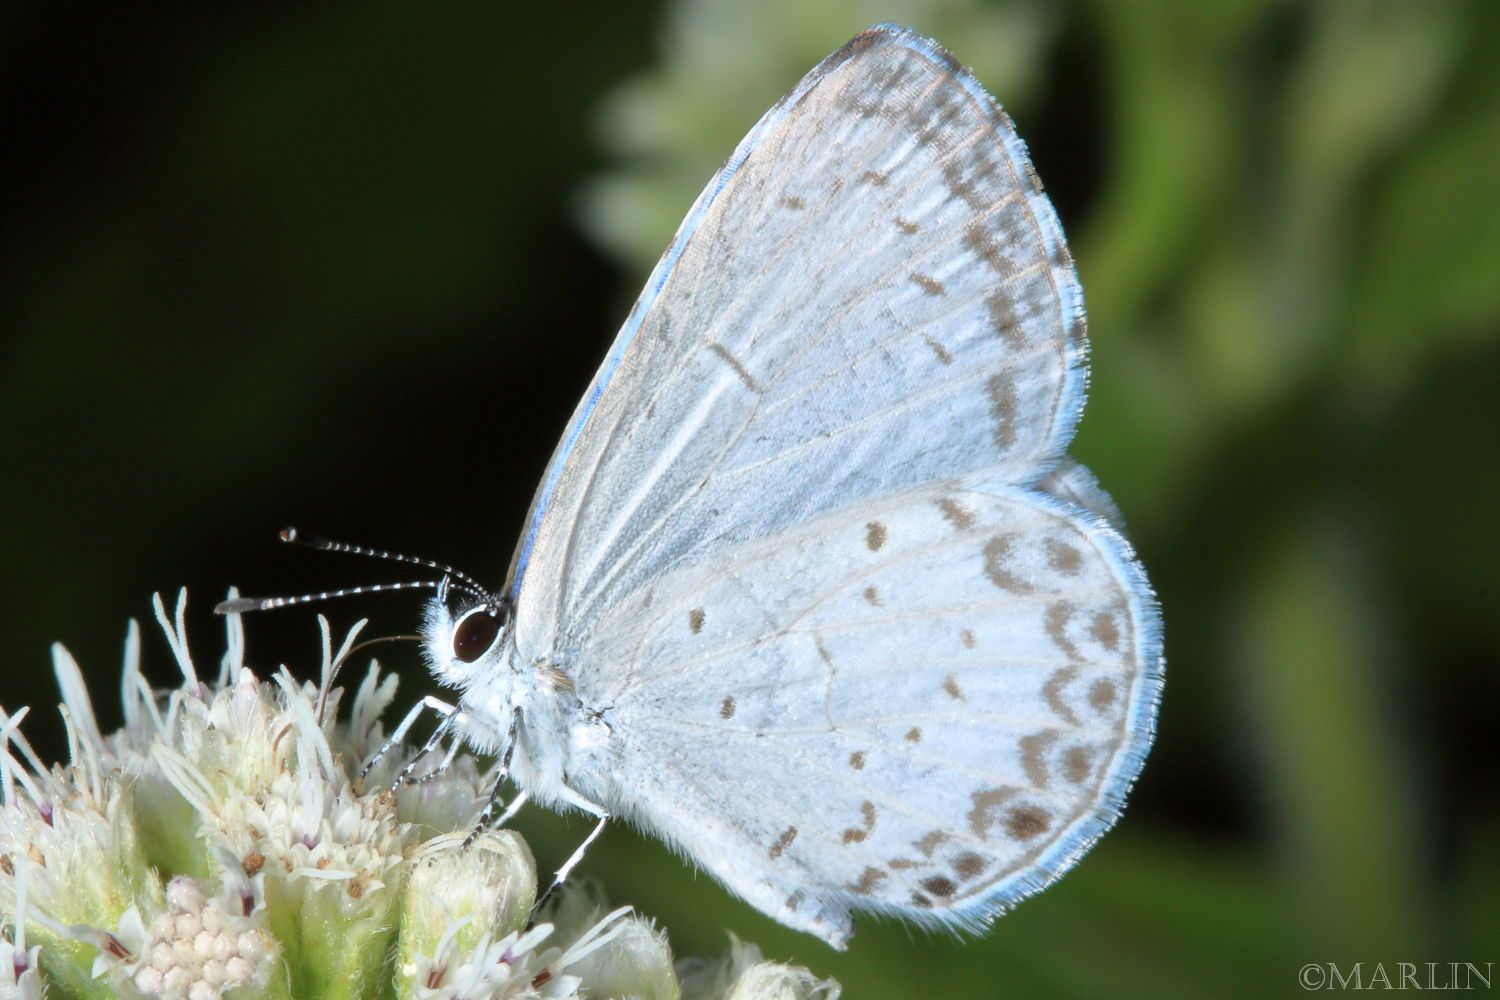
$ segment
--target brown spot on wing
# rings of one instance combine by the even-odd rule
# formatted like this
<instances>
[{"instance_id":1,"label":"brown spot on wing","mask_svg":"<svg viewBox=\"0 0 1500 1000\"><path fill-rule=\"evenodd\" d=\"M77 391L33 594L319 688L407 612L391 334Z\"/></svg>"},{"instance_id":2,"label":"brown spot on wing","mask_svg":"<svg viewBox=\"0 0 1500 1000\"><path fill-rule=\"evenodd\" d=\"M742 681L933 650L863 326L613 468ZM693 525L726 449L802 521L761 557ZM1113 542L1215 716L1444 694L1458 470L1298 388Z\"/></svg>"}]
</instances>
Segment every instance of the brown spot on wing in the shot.
<instances>
[{"instance_id":1,"label":"brown spot on wing","mask_svg":"<svg viewBox=\"0 0 1500 1000\"><path fill-rule=\"evenodd\" d=\"M971 208L982 209L986 207L985 200L966 175L961 164L951 160L946 162L943 168L944 180L949 189L950 193L964 200Z\"/></svg>"},{"instance_id":2,"label":"brown spot on wing","mask_svg":"<svg viewBox=\"0 0 1500 1000\"><path fill-rule=\"evenodd\" d=\"M1048 606L1045 615L1045 627L1048 635L1059 649L1072 660L1081 658L1078 650L1066 633L1066 628L1076 610L1074 605L1067 601L1058 601Z\"/></svg>"},{"instance_id":3,"label":"brown spot on wing","mask_svg":"<svg viewBox=\"0 0 1500 1000\"><path fill-rule=\"evenodd\" d=\"M940 898L947 898L953 895L957 888L957 884L952 880L944 876L932 876L919 883L923 889Z\"/></svg>"},{"instance_id":4,"label":"brown spot on wing","mask_svg":"<svg viewBox=\"0 0 1500 1000\"><path fill-rule=\"evenodd\" d=\"M868 895L879 882L887 877L887 873L880 869L872 867L866 867L857 882L849 886L849 891L861 895Z\"/></svg>"},{"instance_id":5,"label":"brown spot on wing","mask_svg":"<svg viewBox=\"0 0 1500 1000\"><path fill-rule=\"evenodd\" d=\"M905 67L894 65L881 66L877 61L871 60L877 64L867 69L868 83L861 87L846 87L835 89L832 96L836 106L866 112L867 116L888 111L879 100L896 88L907 71ZM870 29L861 33L824 61L819 68L819 78L826 78L865 49L883 43L890 38L886 30ZM799 88L798 101L807 100L812 93L824 93L829 88ZM784 105L789 98L783 97L776 107Z\"/></svg>"},{"instance_id":6,"label":"brown spot on wing","mask_svg":"<svg viewBox=\"0 0 1500 1000\"><path fill-rule=\"evenodd\" d=\"M932 901L926 896L918 892L913 892L911 896L911 904L922 909L931 909L933 905Z\"/></svg>"},{"instance_id":7,"label":"brown spot on wing","mask_svg":"<svg viewBox=\"0 0 1500 1000\"><path fill-rule=\"evenodd\" d=\"M927 294L933 296L946 296L945 286L933 277L916 272L912 272L910 280L923 290Z\"/></svg>"},{"instance_id":8,"label":"brown spot on wing","mask_svg":"<svg viewBox=\"0 0 1500 1000\"><path fill-rule=\"evenodd\" d=\"M865 588L863 592L864 599L871 605L877 607L882 606L882 602L875 586L871 585Z\"/></svg>"},{"instance_id":9,"label":"brown spot on wing","mask_svg":"<svg viewBox=\"0 0 1500 1000\"><path fill-rule=\"evenodd\" d=\"M748 370L740 360L724 346L716 342L712 342L708 345L710 350L727 363L750 391L756 393L760 392L759 386Z\"/></svg>"},{"instance_id":10,"label":"brown spot on wing","mask_svg":"<svg viewBox=\"0 0 1500 1000\"><path fill-rule=\"evenodd\" d=\"M934 92L928 103L933 109L931 113L923 114L924 105L919 104L908 107L907 116L915 130L915 138L919 146L932 146L940 150L946 150L953 145L955 133L953 122L963 110L960 100L947 90L939 89Z\"/></svg>"},{"instance_id":11,"label":"brown spot on wing","mask_svg":"<svg viewBox=\"0 0 1500 1000\"><path fill-rule=\"evenodd\" d=\"M1093 753L1089 748L1081 746L1074 746L1067 750L1063 759L1065 778L1074 785L1083 784L1091 774L1093 762Z\"/></svg>"},{"instance_id":12,"label":"brown spot on wing","mask_svg":"<svg viewBox=\"0 0 1500 1000\"><path fill-rule=\"evenodd\" d=\"M1107 679L1099 679L1091 686L1088 695L1089 703L1096 711L1103 712L1107 710L1113 705L1117 695L1115 683Z\"/></svg>"},{"instance_id":13,"label":"brown spot on wing","mask_svg":"<svg viewBox=\"0 0 1500 1000\"><path fill-rule=\"evenodd\" d=\"M893 221L897 228L905 235L912 235L916 233L920 230L920 226L916 223L897 216Z\"/></svg>"},{"instance_id":14,"label":"brown spot on wing","mask_svg":"<svg viewBox=\"0 0 1500 1000\"><path fill-rule=\"evenodd\" d=\"M1053 537L1047 537L1044 543L1047 553L1048 563L1051 568L1066 575L1073 576L1077 575L1082 567L1082 556L1078 549Z\"/></svg>"},{"instance_id":15,"label":"brown spot on wing","mask_svg":"<svg viewBox=\"0 0 1500 1000\"><path fill-rule=\"evenodd\" d=\"M963 701L967 700L957 680L956 675L950 673L945 679L943 683L943 689L953 700Z\"/></svg>"},{"instance_id":16,"label":"brown spot on wing","mask_svg":"<svg viewBox=\"0 0 1500 1000\"><path fill-rule=\"evenodd\" d=\"M923 339L926 344L935 354L941 364L945 366L951 365L953 360L951 353L940 343L929 335L923 334Z\"/></svg>"},{"instance_id":17,"label":"brown spot on wing","mask_svg":"<svg viewBox=\"0 0 1500 1000\"><path fill-rule=\"evenodd\" d=\"M987 391L991 405L991 414L995 423L993 435L996 445L1004 450L1016 442L1015 421L1017 406L1017 396L1013 381L1007 374L997 373L988 380Z\"/></svg>"},{"instance_id":18,"label":"brown spot on wing","mask_svg":"<svg viewBox=\"0 0 1500 1000\"><path fill-rule=\"evenodd\" d=\"M863 751L856 751L849 756L849 763L852 769L857 770L862 770L866 762L866 753Z\"/></svg>"},{"instance_id":19,"label":"brown spot on wing","mask_svg":"<svg viewBox=\"0 0 1500 1000\"><path fill-rule=\"evenodd\" d=\"M735 700L730 696L725 696L721 705L720 712L721 718L727 720L733 717L735 710Z\"/></svg>"},{"instance_id":20,"label":"brown spot on wing","mask_svg":"<svg viewBox=\"0 0 1500 1000\"><path fill-rule=\"evenodd\" d=\"M705 620L705 612L703 608L694 608L688 614L690 631L694 634L700 634Z\"/></svg>"},{"instance_id":21,"label":"brown spot on wing","mask_svg":"<svg viewBox=\"0 0 1500 1000\"><path fill-rule=\"evenodd\" d=\"M964 229L963 242L966 247L999 274L1005 273L1009 265L1000 250L999 246L987 228L981 222L972 222Z\"/></svg>"},{"instance_id":22,"label":"brown spot on wing","mask_svg":"<svg viewBox=\"0 0 1500 1000\"><path fill-rule=\"evenodd\" d=\"M847 829L843 832L842 839L844 844L856 843L864 841L874 828L877 816L876 809L873 803L869 801L864 801L861 806L863 828L853 828Z\"/></svg>"},{"instance_id":23,"label":"brown spot on wing","mask_svg":"<svg viewBox=\"0 0 1500 1000\"><path fill-rule=\"evenodd\" d=\"M1077 715L1063 698L1063 689L1075 679L1079 668L1070 665L1054 672L1043 685L1042 694L1047 704L1058 716L1071 725L1076 726L1080 724Z\"/></svg>"},{"instance_id":24,"label":"brown spot on wing","mask_svg":"<svg viewBox=\"0 0 1500 1000\"><path fill-rule=\"evenodd\" d=\"M875 187L885 187L889 180L888 175L872 170L867 170L862 174L860 180Z\"/></svg>"},{"instance_id":25,"label":"brown spot on wing","mask_svg":"<svg viewBox=\"0 0 1500 1000\"><path fill-rule=\"evenodd\" d=\"M963 629L960 634L961 641L966 648L971 649L975 647L977 639L974 632L970 629Z\"/></svg>"},{"instance_id":26,"label":"brown spot on wing","mask_svg":"<svg viewBox=\"0 0 1500 1000\"><path fill-rule=\"evenodd\" d=\"M1043 809L1033 806L1023 806L1010 810L1006 818L1005 827L1007 835L1015 840L1022 841L1030 840L1046 832L1051 826L1051 816Z\"/></svg>"},{"instance_id":27,"label":"brown spot on wing","mask_svg":"<svg viewBox=\"0 0 1500 1000\"><path fill-rule=\"evenodd\" d=\"M781 196L779 204L789 209L799 211L805 208L805 203L802 198L793 196Z\"/></svg>"},{"instance_id":28,"label":"brown spot on wing","mask_svg":"<svg viewBox=\"0 0 1500 1000\"><path fill-rule=\"evenodd\" d=\"M1023 769L1032 785L1038 788L1047 788L1050 778L1044 757L1061 734L1058 730L1046 730L1022 738L1019 742Z\"/></svg>"},{"instance_id":29,"label":"brown spot on wing","mask_svg":"<svg viewBox=\"0 0 1500 1000\"><path fill-rule=\"evenodd\" d=\"M887 538L887 530L881 522L871 521L866 524L866 544L870 551L880 551Z\"/></svg>"},{"instance_id":30,"label":"brown spot on wing","mask_svg":"<svg viewBox=\"0 0 1500 1000\"><path fill-rule=\"evenodd\" d=\"M968 815L969 824L975 835L987 840L990 827L994 821L992 813L1016 794L1019 789L1007 785L974 792L971 797L972 807Z\"/></svg>"},{"instance_id":31,"label":"brown spot on wing","mask_svg":"<svg viewBox=\"0 0 1500 1000\"><path fill-rule=\"evenodd\" d=\"M796 827L788 827L776 840L770 848L769 855L772 860L779 858L791 845L797 837L798 831Z\"/></svg>"},{"instance_id":32,"label":"brown spot on wing","mask_svg":"<svg viewBox=\"0 0 1500 1000\"><path fill-rule=\"evenodd\" d=\"M938 847L952 838L950 834L941 830L933 830L913 843L914 847L926 857L931 858Z\"/></svg>"},{"instance_id":33,"label":"brown spot on wing","mask_svg":"<svg viewBox=\"0 0 1500 1000\"><path fill-rule=\"evenodd\" d=\"M964 880L972 879L981 873L986 866L987 862L981 855L973 852L965 852L957 857L952 863L955 873Z\"/></svg>"},{"instance_id":34,"label":"brown spot on wing","mask_svg":"<svg viewBox=\"0 0 1500 1000\"><path fill-rule=\"evenodd\" d=\"M863 96L867 89L879 95L880 91L878 85L868 88L849 88L837 101L838 105L856 113L867 119L879 117L880 118L891 119L895 117L894 110L882 103L879 99L868 100Z\"/></svg>"},{"instance_id":35,"label":"brown spot on wing","mask_svg":"<svg viewBox=\"0 0 1500 1000\"><path fill-rule=\"evenodd\" d=\"M953 498L941 498L937 502L944 519L960 530L966 530L972 527L977 522L973 510Z\"/></svg>"},{"instance_id":36,"label":"brown spot on wing","mask_svg":"<svg viewBox=\"0 0 1500 1000\"><path fill-rule=\"evenodd\" d=\"M1009 592L1019 594L1027 594L1034 591L1034 587L1010 572L1007 566L1016 536L1015 532L991 538L983 548L985 574L996 587Z\"/></svg>"},{"instance_id":37,"label":"brown spot on wing","mask_svg":"<svg viewBox=\"0 0 1500 1000\"><path fill-rule=\"evenodd\" d=\"M905 739L910 742L915 743L920 742L922 735L921 728L912 726L905 735Z\"/></svg>"},{"instance_id":38,"label":"brown spot on wing","mask_svg":"<svg viewBox=\"0 0 1500 1000\"><path fill-rule=\"evenodd\" d=\"M1022 348L1025 343L1024 332L1021 328L1010 296L1003 291L997 290L986 297L986 306L992 327L1001 338L1016 348Z\"/></svg>"},{"instance_id":39,"label":"brown spot on wing","mask_svg":"<svg viewBox=\"0 0 1500 1000\"><path fill-rule=\"evenodd\" d=\"M1115 651L1119 646L1120 633L1113 615L1106 611L1099 611L1093 616L1090 633L1097 642L1108 651Z\"/></svg>"}]
</instances>

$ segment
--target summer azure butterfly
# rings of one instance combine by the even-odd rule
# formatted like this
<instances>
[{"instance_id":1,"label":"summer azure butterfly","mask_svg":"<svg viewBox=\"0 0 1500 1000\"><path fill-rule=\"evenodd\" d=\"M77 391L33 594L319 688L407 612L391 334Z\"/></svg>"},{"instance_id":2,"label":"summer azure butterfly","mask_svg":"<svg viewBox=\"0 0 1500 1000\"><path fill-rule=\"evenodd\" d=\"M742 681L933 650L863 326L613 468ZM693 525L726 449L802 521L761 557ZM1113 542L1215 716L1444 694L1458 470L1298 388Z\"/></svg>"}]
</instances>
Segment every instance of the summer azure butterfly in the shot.
<instances>
[{"instance_id":1,"label":"summer azure butterfly","mask_svg":"<svg viewBox=\"0 0 1500 1000\"><path fill-rule=\"evenodd\" d=\"M459 690L457 706L426 699L444 718L428 748L446 734L496 754L519 791L506 815L527 799L597 817L623 817L660 836L762 912L841 948L852 936L852 910L889 913L923 924L976 928L1069 868L1116 819L1151 742L1163 672L1160 622L1147 580L1094 476L1064 455L1083 406L1087 352L1082 296L1058 220L1007 117L978 83L933 41L885 24L864 32L824 61L754 127L689 211L571 420L539 487L503 591L490 595L462 574L446 574L425 616L425 651L439 680Z\"/></svg>"}]
</instances>

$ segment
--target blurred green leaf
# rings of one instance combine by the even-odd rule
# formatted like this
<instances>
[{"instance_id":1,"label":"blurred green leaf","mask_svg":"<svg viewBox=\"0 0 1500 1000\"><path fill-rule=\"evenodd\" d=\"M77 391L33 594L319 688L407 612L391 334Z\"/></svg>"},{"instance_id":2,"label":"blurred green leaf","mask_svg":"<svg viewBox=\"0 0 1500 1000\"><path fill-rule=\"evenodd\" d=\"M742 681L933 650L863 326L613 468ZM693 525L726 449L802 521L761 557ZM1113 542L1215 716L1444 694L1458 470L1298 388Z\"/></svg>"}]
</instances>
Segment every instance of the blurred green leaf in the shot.
<instances>
[{"instance_id":1,"label":"blurred green leaf","mask_svg":"<svg viewBox=\"0 0 1500 1000\"><path fill-rule=\"evenodd\" d=\"M1435 944L1426 930L1430 909L1423 888L1425 844L1408 747L1389 700L1388 673L1399 654L1383 634L1379 597L1360 570L1349 523L1294 523L1264 551L1261 566L1245 583L1240 676L1251 711L1258 717L1253 752L1263 756L1262 794L1281 845L1279 852L1290 894L1300 901L1296 916L1320 962L1419 953Z\"/></svg>"},{"instance_id":2,"label":"blurred green leaf","mask_svg":"<svg viewBox=\"0 0 1500 1000\"><path fill-rule=\"evenodd\" d=\"M1500 66L1488 58L1480 61L1447 113L1380 188L1370 208L1364 254L1352 298L1349 346L1359 377L1385 393L1423 375L1426 359L1500 336L1500 184L1495 183L1495 164L1500 161Z\"/></svg>"}]
</instances>

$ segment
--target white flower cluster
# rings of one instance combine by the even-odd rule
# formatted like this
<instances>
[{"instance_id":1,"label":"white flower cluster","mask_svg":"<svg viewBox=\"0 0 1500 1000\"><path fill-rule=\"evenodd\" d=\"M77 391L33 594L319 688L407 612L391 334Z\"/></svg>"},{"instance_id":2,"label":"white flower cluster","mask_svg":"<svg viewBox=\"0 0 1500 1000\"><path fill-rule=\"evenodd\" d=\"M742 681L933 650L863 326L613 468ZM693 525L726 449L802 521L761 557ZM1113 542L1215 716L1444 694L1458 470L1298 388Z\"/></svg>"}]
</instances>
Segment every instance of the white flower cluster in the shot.
<instances>
[{"instance_id":1,"label":"white flower cluster","mask_svg":"<svg viewBox=\"0 0 1500 1000\"><path fill-rule=\"evenodd\" d=\"M736 943L720 962L674 962L664 934L626 907L608 911L594 888L571 884L533 925L536 869L526 842L510 831L488 831L466 849L462 846L492 783L475 758L461 753L440 773L426 762L417 782L388 791L406 752L395 752L361 784L352 774L385 739L380 717L394 699L396 680L371 663L342 722L336 674L355 646L358 625L336 651L325 620L320 684L299 683L284 666L266 683L246 668L239 616L228 616L228 646L212 682L202 679L186 645L183 594L170 618L158 597L155 611L183 678L179 688L154 691L141 672L139 630L132 621L127 637L123 684L125 728L107 737L100 732L80 669L62 646L53 649L69 746L69 765L47 767L18 729L28 710L0 716L0 1000L43 997L48 991L84 998L422 998L640 997L751 1000L836 999L839 987L807 972L761 961L753 947Z\"/></svg>"},{"instance_id":2,"label":"white flower cluster","mask_svg":"<svg viewBox=\"0 0 1500 1000\"><path fill-rule=\"evenodd\" d=\"M119 940L137 959L130 981L145 996L185 996L192 1000L207 1000L228 990L249 985L256 980L255 973L277 949L275 940L252 917L242 912L245 891L232 889L213 900L206 899L194 879L179 876L167 884L166 896L170 908L156 916L149 929L141 925L139 913L133 906L123 918Z\"/></svg>"}]
</instances>

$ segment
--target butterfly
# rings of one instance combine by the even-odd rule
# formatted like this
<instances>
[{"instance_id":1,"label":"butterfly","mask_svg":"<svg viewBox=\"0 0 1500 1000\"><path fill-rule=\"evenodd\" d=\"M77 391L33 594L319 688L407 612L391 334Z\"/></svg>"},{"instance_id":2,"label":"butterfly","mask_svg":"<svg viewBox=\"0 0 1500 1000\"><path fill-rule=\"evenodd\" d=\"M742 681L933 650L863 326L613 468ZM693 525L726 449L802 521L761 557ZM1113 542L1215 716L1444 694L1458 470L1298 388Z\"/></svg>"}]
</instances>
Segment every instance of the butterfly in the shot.
<instances>
[{"instance_id":1,"label":"butterfly","mask_svg":"<svg viewBox=\"0 0 1500 1000\"><path fill-rule=\"evenodd\" d=\"M424 709L443 717L427 748L446 735L500 758L498 781L518 788L501 822L528 800L594 816L593 831L557 875L562 881L611 816L653 832L758 910L844 948L857 910L973 930L1068 869L1117 818L1152 740L1163 675L1161 624L1151 590L1110 501L1090 472L1064 455L1084 403L1087 343L1081 292L1059 223L1009 119L975 79L935 42L893 25L877 25L829 56L759 121L692 206L573 416L537 491L505 585L497 594L450 570L424 613L425 656L458 703L426 698L392 734L398 741Z\"/></svg>"}]
</instances>

